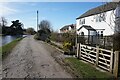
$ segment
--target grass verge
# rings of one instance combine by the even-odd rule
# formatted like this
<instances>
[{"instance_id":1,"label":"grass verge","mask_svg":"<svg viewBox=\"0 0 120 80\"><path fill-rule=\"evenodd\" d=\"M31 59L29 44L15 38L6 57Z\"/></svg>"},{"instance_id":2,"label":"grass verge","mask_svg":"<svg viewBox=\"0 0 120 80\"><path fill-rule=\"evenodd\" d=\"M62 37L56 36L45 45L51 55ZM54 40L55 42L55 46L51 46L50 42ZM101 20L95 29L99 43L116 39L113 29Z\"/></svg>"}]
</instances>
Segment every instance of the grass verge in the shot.
<instances>
[{"instance_id":1,"label":"grass verge","mask_svg":"<svg viewBox=\"0 0 120 80\"><path fill-rule=\"evenodd\" d=\"M118 77L120 77L120 65L119 67L119 71L118 69L119 73L118 71Z\"/></svg>"},{"instance_id":2,"label":"grass verge","mask_svg":"<svg viewBox=\"0 0 120 80\"><path fill-rule=\"evenodd\" d=\"M91 65L89 64L87 64L75 58L67 58L63 61L70 66L70 67L74 72L74 74L81 78L81 77L84 78L102 78L106 80L105 78L113 78L114 77L110 74L105 72L102 72L96 69ZM108 79L108 80L109 80L110 79Z\"/></svg>"},{"instance_id":3,"label":"grass verge","mask_svg":"<svg viewBox=\"0 0 120 80\"><path fill-rule=\"evenodd\" d=\"M63 48L51 42L48 43L50 44L62 50L63 50Z\"/></svg>"},{"instance_id":4,"label":"grass verge","mask_svg":"<svg viewBox=\"0 0 120 80\"><path fill-rule=\"evenodd\" d=\"M10 53L12 49L16 46L19 41L23 39L24 38L18 38L9 43L1 47L0 48L0 55L3 59L8 53Z\"/></svg>"}]
</instances>

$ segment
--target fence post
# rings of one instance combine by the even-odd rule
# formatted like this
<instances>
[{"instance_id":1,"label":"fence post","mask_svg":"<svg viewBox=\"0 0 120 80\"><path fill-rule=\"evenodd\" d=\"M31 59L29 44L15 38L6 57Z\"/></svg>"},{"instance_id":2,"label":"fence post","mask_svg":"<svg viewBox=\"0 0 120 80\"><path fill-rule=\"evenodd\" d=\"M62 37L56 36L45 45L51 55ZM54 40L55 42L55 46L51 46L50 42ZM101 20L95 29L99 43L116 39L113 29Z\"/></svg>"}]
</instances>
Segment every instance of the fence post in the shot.
<instances>
[{"instance_id":1,"label":"fence post","mask_svg":"<svg viewBox=\"0 0 120 80\"><path fill-rule=\"evenodd\" d=\"M79 45L79 60L81 57L81 42Z\"/></svg>"},{"instance_id":2,"label":"fence post","mask_svg":"<svg viewBox=\"0 0 120 80\"><path fill-rule=\"evenodd\" d=\"M119 51L115 51L114 56L114 66L113 73L116 78L118 77L118 71L119 59Z\"/></svg>"},{"instance_id":3,"label":"fence post","mask_svg":"<svg viewBox=\"0 0 120 80\"><path fill-rule=\"evenodd\" d=\"M106 41L107 37L105 37L103 38L104 44L104 49L106 46Z\"/></svg>"},{"instance_id":4,"label":"fence post","mask_svg":"<svg viewBox=\"0 0 120 80\"><path fill-rule=\"evenodd\" d=\"M112 74L113 68L113 56L114 52L112 48L111 53L110 64L110 71Z\"/></svg>"},{"instance_id":5,"label":"fence post","mask_svg":"<svg viewBox=\"0 0 120 80\"><path fill-rule=\"evenodd\" d=\"M96 66L98 66L99 54L99 46L96 46Z\"/></svg>"},{"instance_id":6,"label":"fence post","mask_svg":"<svg viewBox=\"0 0 120 80\"><path fill-rule=\"evenodd\" d=\"M79 58L79 43L77 43L77 58Z\"/></svg>"}]
</instances>

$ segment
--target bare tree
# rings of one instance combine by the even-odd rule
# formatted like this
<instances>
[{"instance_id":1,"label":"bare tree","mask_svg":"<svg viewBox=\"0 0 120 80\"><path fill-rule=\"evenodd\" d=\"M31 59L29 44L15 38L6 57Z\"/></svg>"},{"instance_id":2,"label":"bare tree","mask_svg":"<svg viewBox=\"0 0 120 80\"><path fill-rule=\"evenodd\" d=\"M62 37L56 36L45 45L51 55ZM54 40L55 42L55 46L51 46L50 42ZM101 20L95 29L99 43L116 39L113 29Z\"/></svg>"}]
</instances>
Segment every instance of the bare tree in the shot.
<instances>
[{"instance_id":1,"label":"bare tree","mask_svg":"<svg viewBox=\"0 0 120 80\"><path fill-rule=\"evenodd\" d=\"M115 77L118 77L118 72L120 72L119 68L120 64L120 0L113 0L113 2L109 3L111 2L106 2L106 5L104 5L101 9L100 7L100 11L104 12L100 14L101 19L104 19L105 16L107 16L106 12L103 11L107 9L105 8L112 8L108 6L107 5L108 4L112 4L110 5L114 6L115 10L112 10L111 14L110 15L110 20L109 18L110 22L109 24L106 20L101 20L104 21L106 23L107 23L108 26L114 31L113 40L113 50L115 51L114 54L115 52L114 57L114 67L113 72Z\"/></svg>"},{"instance_id":2,"label":"bare tree","mask_svg":"<svg viewBox=\"0 0 120 80\"><path fill-rule=\"evenodd\" d=\"M1 26L4 27L7 25L7 19L5 17L1 17L0 22Z\"/></svg>"},{"instance_id":3,"label":"bare tree","mask_svg":"<svg viewBox=\"0 0 120 80\"><path fill-rule=\"evenodd\" d=\"M0 34L2 34L2 26L0 22Z\"/></svg>"},{"instance_id":4,"label":"bare tree","mask_svg":"<svg viewBox=\"0 0 120 80\"><path fill-rule=\"evenodd\" d=\"M52 29L51 30L51 25L49 21L46 20L42 20L39 25L39 29L44 31L46 34L50 34Z\"/></svg>"},{"instance_id":5,"label":"bare tree","mask_svg":"<svg viewBox=\"0 0 120 80\"><path fill-rule=\"evenodd\" d=\"M35 32L34 28L27 28L26 31L27 33L32 35L36 33Z\"/></svg>"},{"instance_id":6,"label":"bare tree","mask_svg":"<svg viewBox=\"0 0 120 80\"><path fill-rule=\"evenodd\" d=\"M51 25L49 21L47 20L42 20L39 25L39 29L49 29L50 30L51 29Z\"/></svg>"},{"instance_id":7,"label":"bare tree","mask_svg":"<svg viewBox=\"0 0 120 80\"><path fill-rule=\"evenodd\" d=\"M120 38L120 3L119 1L117 8L116 9L115 22L114 36L114 48L117 52L119 50L120 52L120 40L119 42Z\"/></svg>"},{"instance_id":8,"label":"bare tree","mask_svg":"<svg viewBox=\"0 0 120 80\"><path fill-rule=\"evenodd\" d=\"M103 12L102 13L101 12L99 16L102 20L103 21L111 28L111 30L115 31L113 30L115 30L114 26L115 27L114 23L115 25L115 19L116 13L115 15L115 10L110 10L113 12L110 13L110 17L109 18L110 22L107 22L106 19L107 16L106 11L103 10L107 10L105 9L109 8L111 7L107 5L109 5L116 6L117 4L117 2L107 2L105 3L104 1L104 6L103 4L102 8L98 9Z\"/></svg>"},{"instance_id":9,"label":"bare tree","mask_svg":"<svg viewBox=\"0 0 120 80\"><path fill-rule=\"evenodd\" d=\"M39 29L36 35L36 39L39 39L44 41L48 40L49 41L52 30L50 22L46 20L42 20L39 25Z\"/></svg>"}]
</instances>

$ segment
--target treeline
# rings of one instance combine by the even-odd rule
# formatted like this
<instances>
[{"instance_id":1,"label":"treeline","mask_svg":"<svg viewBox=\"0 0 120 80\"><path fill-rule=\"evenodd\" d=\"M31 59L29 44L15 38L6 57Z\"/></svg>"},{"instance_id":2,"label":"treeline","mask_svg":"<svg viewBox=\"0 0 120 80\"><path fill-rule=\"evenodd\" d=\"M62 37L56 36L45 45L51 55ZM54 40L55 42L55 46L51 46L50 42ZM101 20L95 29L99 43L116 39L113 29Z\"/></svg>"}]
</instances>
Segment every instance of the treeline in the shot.
<instances>
[{"instance_id":1,"label":"treeline","mask_svg":"<svg viewBox=\"0 0 120 80\"><path fill-rule=\"evenodd\" d=\"M12 25L8 26L7 25L7 19L5 17L1 17L0 20L0 34L5 35L22 35L26 34L24 35L28 34L33 35L37 32L33 29L35 28L28 27L30 28L24 29L24 27L23 23L18 20L12 21L11 20Z\"/></svg>"},{"instance_id":2,"label":"treeline","mask_svg":"<svg viewBox=\"0 0 120 80\"><path fill-rule=\"evenodd\" d=\"M41 40L49 42L50 41L50 37L52 30L50 22L46 20L42 20L39 25L38 28L39 26L39 31L38 29L37 33L34 38L38 40Z\"/></svg>"},{"instance_id":3,"label":"treeline","mask_svg":"<svg viewBox=\"0 0 120 80\"><path fill-rule=\"evenodd\" d=\"M38 40L41 40L46 42L51 43L51 41L57 42L62 44L64 46L62 48L65 52L65 54L71 54L72 55L76 53L74 51L73 48L75 45L75 40L76 36L75 32L71 33L70 32L68 33L60 33L53 31L53 30L49 21L47 20L42 20L39 25L39 29L37 33L34 38Z\"/></svg>"},{"instance_id":4,"label":"treeline","mask_svg":"<svg viewBox=\"0 0 120 80\"><path fill-rule=\"evenodd\" d=\"M1 34L6 35L22 35L24 30L23 29L23 25L20 21L19 23L19 20L11 21L12 23L13 24L9 26L5 26L7 25L7 20L3 17L1 17L0 21L0 25L1 29L0 27L1 31L0 29L1 33Z\"/></svg>"},{"instance_id":5,"label":"treeline","mask_svg":"<svg viewBox=\"0 0 120 80\"><path fill-rule=\"evenodd\" d=\"M0 22L0 34L7 35L22 35L25 30L23 29L23 25L20 21L19 23L19 20L12 21L11 20L12 24L13 25L7 26L7 20L3 17L1 17Z\"/></svg>"}]
</instances>

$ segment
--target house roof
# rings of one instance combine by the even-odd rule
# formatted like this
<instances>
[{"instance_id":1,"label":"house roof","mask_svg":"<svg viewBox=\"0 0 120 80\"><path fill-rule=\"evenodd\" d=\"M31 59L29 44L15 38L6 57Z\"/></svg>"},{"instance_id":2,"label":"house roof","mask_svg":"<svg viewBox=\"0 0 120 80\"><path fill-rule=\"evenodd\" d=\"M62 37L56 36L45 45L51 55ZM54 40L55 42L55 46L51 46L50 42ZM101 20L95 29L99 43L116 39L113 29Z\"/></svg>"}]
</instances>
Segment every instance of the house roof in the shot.
<instances>
[{"instance_id":1,"label":"house roof","mask_svg":"<svg viewBox=\"0 0 120 80\"><path fill-rule=\"evenodd\" d=\"M93 31L97 31L95 29L90 26L86 25L81 26L78 30L78 31L82 28L84 27L85 29Z\"/></svg>"},{"instance_id":2,"label":"house roof","mask_svg":"<svg viewBox=\"0 0 120 80\"><path fill-rule=\"evenodd\" d=\"M89 10L77 18L75 19L78 19L90 16L102 13L107 11L114 10L116 9L117 5L118 2L110 2L108 3L107 3L103 5L97 7Z\"/></svg>"},{"instance_id":3,"label":"house roof","mask_svg":"<svg viewBox=\"0 0 120 80\"><path fill-rule=\"evenodd\" d=\"M59 30L63 30L69 28L69 26L72 28L75 28L76 24L72 24L68 25L66 25Z\"/></svg>"}]
</instances>

